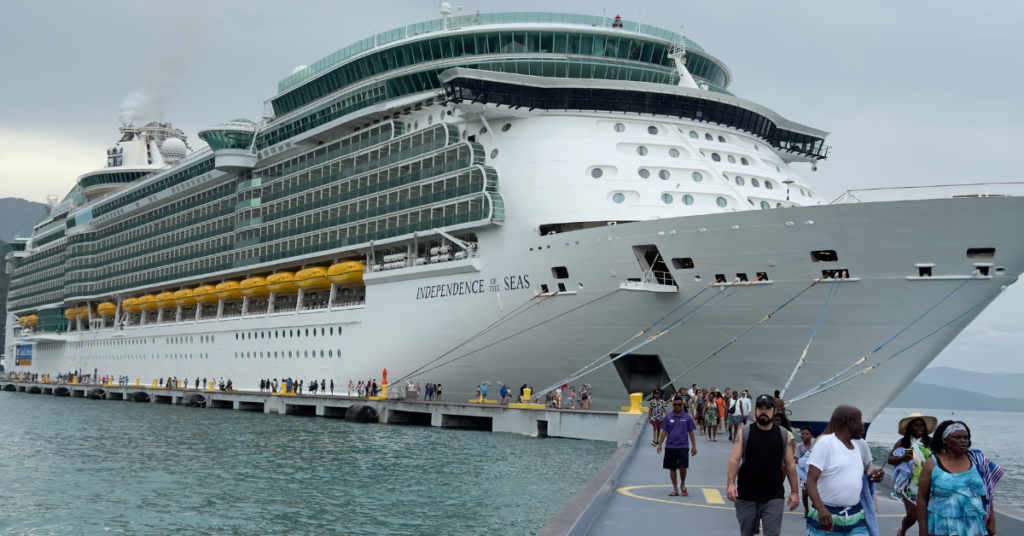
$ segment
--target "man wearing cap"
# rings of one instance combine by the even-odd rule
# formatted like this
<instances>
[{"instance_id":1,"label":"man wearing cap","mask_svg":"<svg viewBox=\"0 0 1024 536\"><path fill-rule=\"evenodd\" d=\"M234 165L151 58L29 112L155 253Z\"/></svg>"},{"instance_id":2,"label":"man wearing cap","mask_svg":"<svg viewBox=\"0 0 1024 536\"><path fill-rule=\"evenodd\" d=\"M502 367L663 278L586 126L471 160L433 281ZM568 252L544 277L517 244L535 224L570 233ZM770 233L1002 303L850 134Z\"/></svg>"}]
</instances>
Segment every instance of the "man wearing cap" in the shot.
<instances>
[{"instance_id":1,"label":"man wearing cap","mask_svg":"<svg viewBox=\"0 0 1024 536\"><path fill-rule=\"evenodd\" d=\"M672 402L672 412L666 414L661 424L661 434L656 453L662 453L663 444L666 447L663 468L669 470L673 489L669 496L679 496L681 487L683 497L688 496L688 491L685 485L685 481L688 467L689 455L696 456L697 452L694 433L696 426L689 414L684 412L684 402L677 398ZM679 473L678 483L676 473L677 469ZM690 454L687 453L687 447L690 447Z\"/></svg>"},{"instance_id":2,"label":"man wearing cap","mask_svg":"<svg viewBox=\"0 0 1024 536\"><path fill-rule=\"evenodd\" d=\"M752 536L757 533L760 526L766 536L778 536L781 532L784 504L784 479L780 466L785 465L791 492L788 499L789 510L794 510L799 503L796 469L793 448L786 431L772 421L775 415L775 399L769 395L761 395L756 399L754 411L755 422L740 429L737 434L728 467L727 497L736 503L735 510L740 526L741 536Z\"/></svg>"}]
</instances>

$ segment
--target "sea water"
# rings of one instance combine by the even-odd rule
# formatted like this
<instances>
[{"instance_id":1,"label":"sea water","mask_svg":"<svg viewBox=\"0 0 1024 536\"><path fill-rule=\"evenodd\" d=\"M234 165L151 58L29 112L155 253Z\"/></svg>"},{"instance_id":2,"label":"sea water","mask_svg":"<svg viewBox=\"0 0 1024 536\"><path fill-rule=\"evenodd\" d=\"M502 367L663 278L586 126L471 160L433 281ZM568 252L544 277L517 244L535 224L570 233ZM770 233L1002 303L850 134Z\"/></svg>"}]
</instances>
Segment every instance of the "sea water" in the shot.
<instances>
[{"instance_id":1,"label":"sea water","mask_svg":"<svg viewBox=\"0 0 1024 536\"><path fill-rule=\"evenodd\" d=\"M1019 443L1024 437L1024 433L1018 424L1023 416L1019 413L964 411L956 411L954 415L948 410L929 410L894 408L887 408L870 424L867 439L872 448L876 466L884 463L894 444L902 437L898 432L899 420L915 412L936 417L940 422L947 420L957 420L965 422L971 430L973 448L980 449L992 460L1001 465L1005 472L1004 476L996 487L995 503L1024 510L1024 454Z\"/></svg>"},{"instance_id":2,"label":"sea water","mask_svg":"<svg viewBox=\"0 0 1024 536\"><path fill-rule=\"evenodd\" d=\"M453 535L499 534L503 536L535 533L616 449L614 443L536 438L519 435L410 426L347 423L343 420L116 401L63 398L0 391L0 534L97 534L106 533L204 535L402 534Z\"/></svg>"}]
</instances>

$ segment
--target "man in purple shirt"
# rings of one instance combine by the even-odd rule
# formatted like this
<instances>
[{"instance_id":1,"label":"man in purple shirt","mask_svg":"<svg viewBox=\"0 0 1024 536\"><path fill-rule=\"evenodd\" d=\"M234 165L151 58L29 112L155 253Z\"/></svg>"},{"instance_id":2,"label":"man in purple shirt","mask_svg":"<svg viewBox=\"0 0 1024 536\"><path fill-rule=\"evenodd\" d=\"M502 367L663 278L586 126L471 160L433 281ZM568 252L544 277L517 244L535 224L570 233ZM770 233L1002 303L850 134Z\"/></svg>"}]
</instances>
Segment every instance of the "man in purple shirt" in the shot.
<instances>
[{"instance_id":1,"label":"man in purple shirt","mask_svg":"<svg viewBox=\"0 0 1024 536\"><path fill-rule=\"evenodd\" d=\"M660 454L664 445L665 453L663 468L669 470L673 489L669 496L680 496L679 490L682 489L682 496L689 496L685 483L689 460L689 455L696 456L697 452L694 433L696 426L689 414L684 412L684 402L680 399L675 399L673 403L673 411L667 414L661 424L661 431L657 451ZM679 473L678 484L676 473L677 469ZM690 446L690 454L686 451Z\"/></svg>"}]
</instances>

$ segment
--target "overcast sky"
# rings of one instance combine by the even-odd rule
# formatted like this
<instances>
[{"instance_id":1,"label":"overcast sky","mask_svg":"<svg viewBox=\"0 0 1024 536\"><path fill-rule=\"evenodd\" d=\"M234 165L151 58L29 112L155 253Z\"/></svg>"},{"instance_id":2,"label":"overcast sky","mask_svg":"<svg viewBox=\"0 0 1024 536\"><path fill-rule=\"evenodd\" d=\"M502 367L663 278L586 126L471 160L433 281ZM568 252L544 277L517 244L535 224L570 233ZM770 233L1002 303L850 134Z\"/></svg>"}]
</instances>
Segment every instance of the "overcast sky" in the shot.
<instances>
[{"instance_id":1,"label":"overcast sky","mask_svg":"<svg viewBox=\"0 0 1024 536\"><path fill-rule=\"evenodd\" d=\"M685 34L729 66L735 78L729 90L801 123L830 132L831 157L813 175L805 165L796 169L829 199L854 188L1009 181L1020 181L1014 158L1024 143L1020 97L1024 38L1019 28L1024 2L969 3L946 1L894 2L751 1L683 2L678 0L601 2L520 0L514 3L491 1L465 3L465 12L554 11L569 13L618 15L673 30L685 24ZM410 23L438 18L436 1L287 1L65 2L4 0L0 26L0 145L0 196L43 201L51 192L62 196L74 186L77 175L103 166L105 148L117 141L121 101L133 91L148 95L159 118L183 129L198 146L197 130L233 118L260 119L263 103L295 66L309 64L357 40ZM1024 290L1012 287L938 358L934 364L990 372L1024 372Z\"/></svg>"}]
</instances>

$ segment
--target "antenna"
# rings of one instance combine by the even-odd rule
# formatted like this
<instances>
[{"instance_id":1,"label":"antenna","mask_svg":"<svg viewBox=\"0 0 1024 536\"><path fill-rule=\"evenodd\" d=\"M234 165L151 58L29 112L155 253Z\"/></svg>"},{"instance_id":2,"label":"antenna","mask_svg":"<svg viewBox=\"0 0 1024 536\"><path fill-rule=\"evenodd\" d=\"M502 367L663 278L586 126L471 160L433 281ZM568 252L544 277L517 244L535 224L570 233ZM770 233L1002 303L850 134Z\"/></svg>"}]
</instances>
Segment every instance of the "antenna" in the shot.
<instances>
[{"instance_id":1,"label":"antenna","mask_svg":"<svg viewBox=\"0 0 1024 536\"><path fill-rule=\"evenodd\" d=\"M678 35L676 41L670 45L668 56L675 61L675 72L680 76L679 86L695 89L705 89L695 81L685 66L685 57L686 53L685 38L683 34L683 27L681 24L680 29L680 35Z\"/></svg>"}]
</instances>

